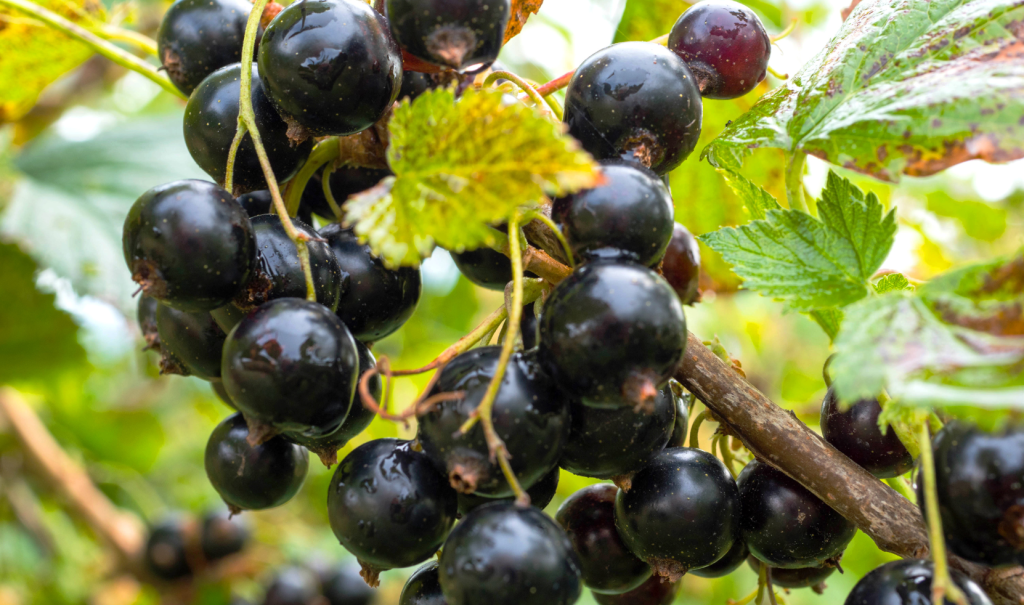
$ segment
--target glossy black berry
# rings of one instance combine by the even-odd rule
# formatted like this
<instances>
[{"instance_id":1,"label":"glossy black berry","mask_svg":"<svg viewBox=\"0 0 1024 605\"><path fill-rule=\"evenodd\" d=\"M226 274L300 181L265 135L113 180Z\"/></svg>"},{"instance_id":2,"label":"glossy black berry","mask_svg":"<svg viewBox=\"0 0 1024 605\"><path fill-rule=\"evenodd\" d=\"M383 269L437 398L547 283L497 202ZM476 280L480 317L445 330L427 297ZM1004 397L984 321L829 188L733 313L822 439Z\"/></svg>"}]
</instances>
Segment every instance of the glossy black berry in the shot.
<instances>
[{"instance_id":1,"label":"glossy black berry","mask_svg":"<svg viewBox=\"0 0 1024 605\"><path fill-rule=\"evenodd\" d=\"M829 564L817 567L787 569L781 568L770 568L772 584L777 587L793 589L819 587L830 576L836 571L836 567ZM759 573L760 567L765 564L750 555L747 560L749 566L755 573Z\"/></svg>"},{"instance_id":2,"label":"glossy black berry","mask_svg":"<svg viewBox=\"0 0 1024 605\"><path fill-rule=\"evenodd\" d=\"M156 316L159 304L157 300L145 295L141 295L138 299L137 308L137 320L141 334L146 344L145 350L153 350L160 352L160 342Z\"/></svg>"},{"instance_id":3,"label":"glossy black berry","mask_svg":"<svg viewBox=\"0 0 1024 605\"><path fill-rule=\"evenodd\" d=\"M520 323L520 332L523 343L523 347L528 350L536 347L539 340L539 323L536 311L535 303L531 303L523 307Z\"/></svg>"},{"instance_id":4,"label":"glossy black berry","mask_svg":"<svg viewBox=\"0 0 1024 605\"><path fill-rule=\"evenodd\" d=\"M530 505L542 510L552 501L557 491L561 471L556 467L526 490L527 494L530 498ZM515 502L515 497L501 498L489 498L473 494L458 493L458 511L460 516L464 516L473 510L482 506L499 502L511 503Z\"/></svg>"},{"instance_id":5,"label":"glossy black berry","mask_svg":"<svg viewBox=\"0 0 1024 605\"><path fill-rule=\"evenodd\" d=\"M888 563L870 572L858 582L846 599L845 605L933 605L932 594L933 563L912 558ZM991 602L979 586L962 574L953 569L952 574L954 583L964 592L969 605L991 605ZM954 605L949 599L943 599L945 605Z\"/></svg>"},{"instance_id":6,"label":"glossy black berry","mask_svg":"<svg viewBox=\"0 0 1024 605\"><path fill-rule=\"evenodd\" d=\"M716 562L706 567L700 569L689 571L691 575L707 578L716 578L723 577L731 573L741 566L744 561L748 559L749 552L744 541L739 537L733 544L727 553Z\"/></svg>"},{"instance_id":7,"label":"glossy black berry","mask_svg":"<svg viewBox=\"0 0 1024 605\"><path fill-rule=\"evenodd\" d=\"M238 411L224 387L222 380L212 380L210 382L212 389L219 399L227 406L236 411Z\"/></svg>"},{"instance_id":8,"label":"glossy black berry","mask_svg":"<svg viewBox=\"0 0 1024 605\"><path fill-rule=\"evenodd\" d=\"M649 565L635 556L624 543L615 526L615 501L618 488L609 484L597 484L578 491L565 500L558 510L555 519L565 530L581 563L581 577L584 584L594 592L619 594L637 588L651 576L652 571Z\"/></svg>"},{"instance_id":9,"label":"glossy black berry","mask_svg":"<svg viewBox=\"0 0 1024 605\"><path fill-rule=\"evenodd\" d=\"M668 45L689 67L696 78L703 97L715 99L732 99L750 92L765 78L771 52L771 41L761 21L750 8L731 0L705 0L694 5L683 13L674 25L670 33Z\"/></svg>"},{"instance_id":10,"label":"glossy black berry","mask_svg":"<svg viewBox=\"0 0 1024 605\"><path fill-rule=\"evenodd\" d=\"M669 50L657 44L646 42L627 42L616 44L599 51L584 61L576 71L567 89L564 116L570 132L582 145L584 149L599 159L620 158L638 162L660 175L668 173L684 161L694 149L700 136L702 120L702 102L696 79L682 60Z\"/></svg>"},{"instance_id":11,"label":"glossy black berry","mask_svg":"<svg viewBox=\"0 0 1024 605\"><path fill-rule=\"evenodd\" d=\"M260 44L258 64L267 92L280 113L293 129L293 138L312 136L347 135L362 131L379 120L397 97L401 85L402 67L401 53L391 34L385 18L361 0L307 0L287 7L267 27Z\"/></svg>"},{"instance_id":12,"label":"glossy black berry","mask_svg":"<svg viewBox=\"0 0 1024 605\"><path fill-rule=\"evenodd\" d=\"M804 568L836 563L856 532L856 527L796 481L770 466L755 460L746 466L737 479L743 513L741 520L743 535L751 554L772 567L785 568Z\"/></svg>"},{"instance_id":13,"label":"glossy black berry","mask_svg":"<svg viewBox=\"0 0 1024 605\"><path fill-rule=\"evenodd\" d=\"M652 457L665 448L675 428L677 408L676 398L667 384L659 390L650 410L636 412L630 405L609 409L600 409L573 402L570 409L571 429L558 464L563 468L576 475L606 479L627 475L642 468Z\"/></svg>"},{"instance_id":14,"label":"glossy black berry","mask_svg":"<svg viewBox=\"0 0 1024 605\"><path fill-rule=\"evenodd\" d=\"M308 470L308 454L305 449L290 443L279 437L274 437L257 446L248 443L249 432L244 416L236 413L217 426L209 439L205 454L205 467L209 480L231 510L236 513L242 510L260 510L279 506L293 497L302 485Z\"/></svg>"},{"instance_id":15,"label":"glossy black berry","mask_svg":"<svg viewBox=\"0 0 1024 605\"><path fill-rule=\"evenodd\" d=\"M933 439L939 505L947 547L955 554L972 561L990 566L1018 565L1024 563L1024 431L1014 425L995 433L989 433L968 424L956 421L947 424ZM924 502L922 481L918 481L919 502Z\"/></svg>"},{"instance_id":16,"label":"glossy black berry","mask_svg":"<svg viewBox=\"0 0 1024 605\"><path fill-rule=\"evenodd\" d=\"M374 605L377 601L377 591L369 587L360 576L360 566L353 561L349 560L345 563L335 565L321 574L322 594L327 601L326 605Z\"/></svg>"},{"instance_id":17,"label":"glossy black berry","mask_svg":"<svg viewBox=\"0 0 1024 605\"><path fill-rule=\"evenodd\" d=\"M241 195L237 199L238 203L243 207L250 218L255 218L256 216L275 213L272 196L269 190L258 190ZM299 220L308 225L312 224L312 214L305 204L301 204L297 216Z\"/></svg>"},{"instance_id":18,"label":"glossy black berry","mask_svg":"<svg viewBox=\"0 0 1024 605\"><path fill-rule=\"evenodd\" d=\"M683 354L687 337L686 322L679 299L668 284L650 269L630 263L592 262L579 268L555 288L544 305L540 326L540 341L538 349L541 361L565 391L580 399L584 404L596 407L648 407L674 372Z\"/></svg>"},{"instance_id":19,"label":"glossy black berry","mask_svg":"<svg viewBox=\"0 0 1024 605\"><path fill-rule=\"evenodd\" d=\"M376 586L376 576L380 571L411 566L424 562L440 548L456 520L456 493L425 454L414 449L411 442L394 439L379 439L364 444L353 451L340 463L331 480L327 500L329 520L335 535L344 547L357 557L363 567L364 577L371 586Z\"/></svg>"},{"instance_id":20,"label":"glossy black berry","mask_svg":"<svg viewBox=\"0 0 1024 605\"><path fill-rule=\"evenodd\" d=\"M352 404L358 378L359 359L356 342L342 322L323 305L296 298L283 298L267 303L245 317L229 335L224 347L222 369L224 385L232 400L248 419L281 431L313 437L334 433L345 419Z\"/></svg>"},{"instance_id":21,"label":"glossy black berry","mask_svg":"<svg viewBox=\"0 0 1024 605\"><path fill-rule=\"evenodd\" d=\"M438 562L429 562L415 571L403 588L398 605L448 605L442 592L439 579Z\"/></svg>"},{"instance_id":22,"label":"glossy black berry","mask_svg":"<svg viewBox=\"0 0 1024 605\"><path fill-rule=\"evenodd\" d=\"M632 552L652 566L656 574L674 581L690 570L708 566L722 558L740 537L740 503L736 483L723 463L709 453L694 448L672 448L662 452L633 476L629 491L619 491L615 507L616 523L623 540Z\"/></svg>"},{"instance_id":23,"label":"glossy black berry","mask_svg":"<svg viewBox=\"0 0 1024 605\"><path fill-rule=\"evenodd\" d=\"M313 605L321 599L321 588L317 576L310 570L303 567L289 566L278 571L268 587L264 598L263 605Z\"/></svg>"},{"instance_id":24,"label":"glossy black berry","mask_svg":"<svg viewBox=\"0 0 1024 605\"><path fill-rule=\"evenodd\" d=\"M165 14L157 34L157 49L160 60L169 77L178 89L188 96L210 74L222 67L240 62L244 35L249 14L252 10L252 5L244 0L178 0L172 4Z\"/></svg>"},{"instance_id":25,"label":"glossy black berry","mask_svg":"<svg viewBox=\"0 0 1024 605\"><path fill-rule=\"evenodd\" d=\"M673 602L681 586L680 582L668 582L657 576L653 576L637 588L622 594L608 594L594 593L594 600L600 605L668 605Z\"/></svg>"},{"instance_id":26,"label":"glossy black berry","mask_svg":"<svg viewBox=\"0 0 1024 605\"><path fill-rule=\"evenodd\" d=\"M692 305L700 300L699 284L700 278L700 251L697 241L689 231L681 224L675 223L671 240L663 258L661 269L666 280L673 288L684 305Z\"/></svg>"},{"instance_id":27,"label":"glossy black berry","mask_svg":"<svg viewBox=\"0 0 1024 605\"><path fill-rule=\"evenodd\" d=\"M823 437L838 450L877 477L890 478L902 475L913 468L914 460L891 427L883 436L878 424L882 408L876 399L859 400L843 411L833 388L829 388L823 401L820 416L820 424Z\"/></svg>"},{"instance_id":28,"label":"glossy black berry","mask_svg":"<svg viewBox=\"0 0 1024 605\"><path fill-rule=\"evenodd\" d=\"M172 581L184 578L193 574L189 564L187 545L188 539L186 523L182 518L174 516L164 520L151 528L148 535L143 556L147 570L161 580Z\"/></svg>"},{"instance_id":29,"label":"glossy black berry","mask_svg":"<svg viewBox=\"0 0 1024 605\"><path fill-rule=\"evenodd\" d=\"M467 71L493 63L501 49L511 10L511 0L387 0L385 5L392 32L402 49L411 55L426 62L451 68L457 71Z\"/></svg>"},{"instance_id":30,"label":"glossy black berry","mask_svg":"<svg viewBox=\"0 0 1024 605\"><path fill-rule=\"evenodd\" d=\"M666 447L682 447L687 445L689 433L689 411L686 400L678 394L683 392L681 385L674 381L669 381L669 387L674 389L672 394L676 395L675 399L676 403L676 419L672 434Z\"/></svg>"},{"instance_id":31,"label":"glossy black berry","mask_svg":"<svg viewBox=\"0 0 1024 605\"><path fill-rule=\"evenodd\" d=\"M661 260L672 236L674 208L670 192L655 174L636 164L617 160L603 162L602 171L605 180L602 185L554 200L551 217L558 222L576 260L584 261L596 258L611 260L628 260L648 266L656 265Z\"/></svg>"},{"instance_id":32,"label":"glossy black berry","mask_svg":"<svg viewBox=\"0 0 1024 605\"><path fill-rule=\"evenodd\" d=\"M326 240L336 257L344 280L343 295L338 303L336 313L357 339L366 342L377 341L395 332L411 317L419 301L422 290L420 269L413 267L388 268L380 258L372 254L369 245L360 243L354 232L333 223L321 230L321 236Z\"/></svg>"},{"instance_id":33,"label":"glossy black berry","mask_svg":"<svg viewBox=\"0 0 1024 605\"><path fill-rule=\"evenodd\" d=\"M441 588L449 605L475 605L481 603L492 605L572 605L581 595L580 565L572 546L562 529L538 509L502 503L482 507L474 511L455 527L445 544L439 563Z\"/></svg>"},{"instance_id":34,"label":"glossy black berry","mask_svg":"<svg viewBox=\"0 0 1024 605\"><path fill-rule=\"evenodd\" d=\"M452 258L461 273L474 284L487 289L503 291L508 283L512 280L512 269L510 259L505 255L490 248L483 248L451 253Z\"/></svg>"},{"instance_id":35,"label":"glossy black berry","mask_svg":"<svg viewBox=\"0 0 1024 605\"><path fill-rule=\"evenodd\" d=\"M380 169L352 166L342 166L334 170L331 175L331 192L339 206L344 206L345 201L351 196L367 190L377 185L384 178L393 174L389 169ZM333 220L335 216L324 193L322 179L323 169L320 169L312 176L303 192L300 208L316 214Z\"/></svg>"},{"instance_id":36,"label":"glossy black berry","mask_svg":"<svg viewBox=\"0 0 1024 605\"><path fill-rule=\"evenodd\" d=\"M186 106L184 117L184 140L193 159L216 183L224 184L229 151L238 126L239 103L242 68L240 62L222 68L211 74L194 90ZM276 179L281 182L288 180L300 169L312 150L313 142L309 140L296 145L291 142L287 135L288 126L277 113L266 94L258 70L254 67L252 73L252 103L257 127ZM267 189L267 183L253 144L251 136L247 134L239 147L235 160L233 178L233 192L238 194Z\"/></svg>"},{"instance_id":37,"label":"glossy black berry","mask_svg":"<svg viewBox=\"0 0 1024 605\"><path fill-rule=\"evenodd\" d=\"M169 306L186 311L209 311L225 305L241 291L253 274L256 264L256 243L252 225L248 217L228 192L209 182L194 180L184 180L153 188L141 196L130 209L123 227L123 253L133 278L147 295Z\"/></svg>"},{"instance_id":38,"label":"glossy black berry","mask_svg":"<svg viewBox=\"0 0 1024 605\"><path fill-rule=\"evenodd\" d=\"M430 395L461 391L466 394L461 398L439 403L419 419L418 439L424 450L435 462L459 492L498 498L514 495L497 462L491 460L482 427L478 423L464 435L457 433L481 401L498 364L501 347L489 346L472 350L457 357L444 368ZM541 370L532 352L514 354L508 365L492 409L493 427L508 449L511 467L523 487L528 489L556 466L568 431L569 413L567 402Z\"/></svg>"},{"instance_id":39,"label":"glossy black berry","mask_svg":"<svg viewBox=\"0 0 1024 605\"><path fill-rule=\"evenodd\" d=\"M414 100L422 94L437 87L438 85L435 79L428 74L418 72L404 71L398 100L401 101L405 99Z\"/></svg>"},{"instance_id":40,"label":"glossy black berry","mask_svg":"<svg viewBox=\"0 0 1024 605\"><path fill-rule=\"evenodd\" d=\"M222 352L226 334L214 320L210 313L205 311L196 312L180 311L164 305L159 305L156 316L162 354L161 368L163 373L175 373L194 376L206 380L220 378Z\"/></svg>"},{"instance_id":41,"label":"glossy black berry","mask_svg":"<svg viewBox=\"0 0 1024 605\"><path fill-rule=\"evenodd\" d=\"M239 518L230 516L227 511L209 512L203 519L200 532L200 544L203 555L207 561L213 561L224 558L242 551L251 536L249 530Z\"/></svg>"}]
</instances>

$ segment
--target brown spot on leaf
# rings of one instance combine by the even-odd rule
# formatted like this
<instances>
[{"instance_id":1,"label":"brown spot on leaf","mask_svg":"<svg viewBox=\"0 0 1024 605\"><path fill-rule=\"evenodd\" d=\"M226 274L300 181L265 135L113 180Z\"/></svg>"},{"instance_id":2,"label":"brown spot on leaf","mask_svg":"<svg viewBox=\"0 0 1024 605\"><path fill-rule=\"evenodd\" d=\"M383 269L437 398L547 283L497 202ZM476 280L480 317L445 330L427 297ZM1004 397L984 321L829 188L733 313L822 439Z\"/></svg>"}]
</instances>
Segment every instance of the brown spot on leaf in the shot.
<instances>
[{"instance_id":1,"label":"brown spot on leaf","mask_svg":"<svg viewBox=\"0 0 1024 605\"><path fill-rule=\"evenodd\" d=\"M506 42L520 33L531 14L536 14L540 9L544 0L513 0L510 19L506 28L504 40Z\"/></svg>"},{"instance_id":2,"label":"brown spot on leaf","mask_svg":"<svg viewBox=\"0 0 1024 605\"><path fill-rule=\"evenodd\" d=\"M861 0L852 0L851 4L847 8L842 9L841 14L843 21L845 21L857 6L860 4Z\"/></svg>"},{"instance_id":3,"label":"brown spot on leaf","mask_svg":"<svg viewBox=\"0 0 1024 605\"><path fill-rule=\"evenodd\" d=\"M964 37L968 35L973 31L973 27L969 25L966 25L956 30L954 34L954 39L959 39Z\"/></svg>"},{"instance_id":4,"label":"brown spot on leaf","mask_svg":"<svg viewBox=\"0 0 1024 605\"><path fill-rule=\"evenodd\" d=\"M930 151L906 145L900 148L905 154L908 160L903 173L913 176L928 176L939 172L954 165L973 159L980 159L990 162L1007 162L1024 157L1024 148L1016 147L1007 149L1001 148L992 135L979 133L958 141L954 140L943 141L941 150Z\"/></svg>"},{"instance_id":5,"label":"brown spot on leaf","mask_svg":"<svg viewBox=\"0 0 1024 605\"><path fill-rule=\"evenodd\" d=\"M880 145L876 151L877 156L879 161L884 163L885 160L888 156L888 150L886 145Z\"/></svg>"},{"instance_id":6,"label":"brown spot on leaf","mask_svg":"<svg viewBox=\"0 0 1024 605\"><path fill-rule=\"evenodd\" d=\"M830 99L836 95L841 95L843 92L842 84L835 78L830 79L826 93Z\"/></svg>"}]
</instances>

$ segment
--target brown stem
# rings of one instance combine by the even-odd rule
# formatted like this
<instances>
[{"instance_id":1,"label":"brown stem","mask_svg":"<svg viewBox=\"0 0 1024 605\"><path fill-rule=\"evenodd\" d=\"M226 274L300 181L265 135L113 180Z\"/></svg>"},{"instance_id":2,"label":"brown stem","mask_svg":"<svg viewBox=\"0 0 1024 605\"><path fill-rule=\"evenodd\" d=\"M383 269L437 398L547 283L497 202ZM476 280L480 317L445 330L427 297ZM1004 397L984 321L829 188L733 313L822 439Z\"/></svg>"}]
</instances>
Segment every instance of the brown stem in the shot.
<instances>
[{"instance_id":1,"label":"brown stem","mask_svg":"<svg viewBox=\"0 0 1024 605\"><path fill-rule=\"evenodd\" d=\"M547 96L563 88L567 87L572 78L575 73L575 69L555 79L540 86L535 90L542 96Z\"/></svg>"}]
</instances>

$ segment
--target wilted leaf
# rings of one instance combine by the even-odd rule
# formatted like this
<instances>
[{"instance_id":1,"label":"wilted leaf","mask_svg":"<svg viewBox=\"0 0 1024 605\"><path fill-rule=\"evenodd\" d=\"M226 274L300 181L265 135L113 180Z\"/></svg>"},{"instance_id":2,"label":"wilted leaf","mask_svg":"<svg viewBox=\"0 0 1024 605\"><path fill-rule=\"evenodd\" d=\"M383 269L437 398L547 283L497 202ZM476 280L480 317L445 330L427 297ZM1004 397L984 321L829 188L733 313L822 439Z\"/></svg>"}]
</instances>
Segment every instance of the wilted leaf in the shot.
<instances>
[{"instance_id":1,"label":"wilted leaf","mask_svg":"<svg viewBox=\"0 0 1024 605\"><path fill-rule=\"evenodd\" d=\"M504 36L504 42L508 41L520 33L531 15L537 13L540 9L544 0L512 0L511 15Z\"/></svg>"}]
</instances>

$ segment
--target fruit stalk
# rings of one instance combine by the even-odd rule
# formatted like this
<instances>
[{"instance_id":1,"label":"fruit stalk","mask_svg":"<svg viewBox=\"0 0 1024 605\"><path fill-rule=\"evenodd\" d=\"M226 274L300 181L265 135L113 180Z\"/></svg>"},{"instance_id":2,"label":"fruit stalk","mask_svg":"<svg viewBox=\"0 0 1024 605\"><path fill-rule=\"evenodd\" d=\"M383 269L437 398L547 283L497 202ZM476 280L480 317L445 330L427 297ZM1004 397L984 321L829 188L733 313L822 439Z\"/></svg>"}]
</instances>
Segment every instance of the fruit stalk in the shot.
<instances>
[{"instance_id":1,"label":"fruit stalk","mask_svg":"<svg viewBox=\"0 0 1024 605\"><path fill-rule=\"evenodd\" d=\"M335 169L335 165L329 162L324 169L322 177L322 188L324 196L336 219L340 224L343 220L343 216L339 205L333 194L330 183L331 177Z\"/></svg>"},{"instance_id":2,"label":"fruit stalk","mask_svg":"<svg viewBox=\"0 0 1024 605\"><path fill-rule=\"evenodd\" d=\"M490 86L499 79L505 79L514 83L530 97L541 112L546 114L550 117L554 117L561 121L561 118L554 109L538 91L534 86L516 74L508 71L495 71L488 75L483 84L484 87Z\"/></svg>"},{"instance_id":3,"label":"fruit stalk","mask_svg":"<svg viewBox=\"0 0 1024 605\"><path fill-rule=\"evenodd\" d=\"M110 25L101 25L92 32L105 40L116 42L120 42L134 46L148 55L154 57L158 55L157 43L153 39L138 32Z\"/></svg>"},{"instance_id":4,"label":"fruit stalk","mask_svg":"<svg viewBox=\"0 0 1024 605\"><path fill-rule=\"evenodd\" d=\"M234 170L237 153L244 136L247 132L247 128L245 122L239 119L235 135L228 152L224 183L224 187L228 192L233 192L234 180Z\"/></svg>"},{"instance_id":5,"label":"fruit stalk","mask_svg":"<svg viewBox=\"0 0 1024 605\"><path fill-rule=\"evenodd\" d=\"M961 605L968 605L965 596L952 580L949 569L949 563L946 552L937 492L936 476L930 431L926 422L921 422L918 432L918 441L921 453L920 458L921 471L923 475L923 490L928 519L929 539L934 567L934 574L932 586L932 603L942 603L947 599Z\"/></svg>"},{"instance_id":6,"label":"fruit stalk","mask_svg":"<svg viewBox=\"0 0 1024 605\"><path fill-rule=\"evenodd\" d=\"M288 184L286 192L286 205L289 215L294 216L298 211L303 193L309 181L320 167L336 159L340 156L339 142L337 138L331 137L317 144L314 148L306 162L297 174L291 180Z\"/></svg>"},{"instance_id":7,"label":"fruit stalk","mask_svg":"<svg viewBox=\"0 0 1024 605\"><path fill-rule=\"evenodd\" d=\"M536 92L543 97L549 96L555 92L564 88L567 87L572 78L575 73L575 69L559 77L544 84L536 89Z\"/></svg>"},{"instance_id":8,"label":"fruit stalk","mask_svg":"<svg viewBox=\"0 0 1024 605\"><path fill-rule=\"evenodd\" d=\"M787 164L785 182L788 202L791 209L799 210L806 213L808 209L804 196L803 184L802 180L806 158L806 154L801 151L797 151L787 155Z\"/></svg>"}]
</instances>

